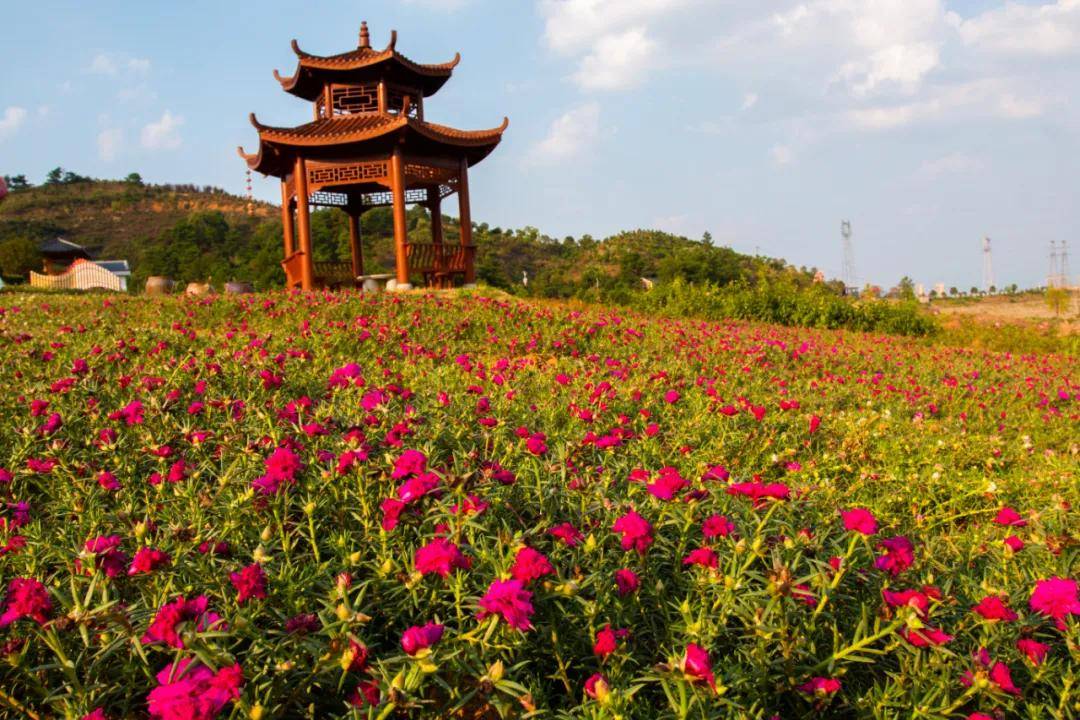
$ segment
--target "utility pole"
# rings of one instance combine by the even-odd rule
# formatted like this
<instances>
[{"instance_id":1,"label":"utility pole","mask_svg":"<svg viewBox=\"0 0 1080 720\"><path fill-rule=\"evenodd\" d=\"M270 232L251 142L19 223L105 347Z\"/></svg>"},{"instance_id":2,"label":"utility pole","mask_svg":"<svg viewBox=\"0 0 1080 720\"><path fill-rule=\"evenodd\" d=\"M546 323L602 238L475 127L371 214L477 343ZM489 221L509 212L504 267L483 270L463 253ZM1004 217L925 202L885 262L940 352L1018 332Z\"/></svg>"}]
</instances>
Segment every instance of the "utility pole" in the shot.
<instances>
[{"instance_id":1,"label":"utility pole","mask_svg":"<svg viewBox=\"0 0 1080 720\"><path fill-rule=\"evenodd\" d=\"M851 240L852 234L851 222L847 220L842 220L841 225L841 230L843 249L842 281L847 291L853 293L858 293L858 284L855 266L853 244Z\"/></svg>"},{"instance_id":2,"label":"utility pole","mask_svg":"<svg viewBox=\"0 0 1080 720\"><path fill-rule=\"evenodd\" d=\"M983 290L987 293L991 293L991 288L995 287L992 259L991 241L989 237L984 237L983 244Z\"/></svg>"}]
</instances>

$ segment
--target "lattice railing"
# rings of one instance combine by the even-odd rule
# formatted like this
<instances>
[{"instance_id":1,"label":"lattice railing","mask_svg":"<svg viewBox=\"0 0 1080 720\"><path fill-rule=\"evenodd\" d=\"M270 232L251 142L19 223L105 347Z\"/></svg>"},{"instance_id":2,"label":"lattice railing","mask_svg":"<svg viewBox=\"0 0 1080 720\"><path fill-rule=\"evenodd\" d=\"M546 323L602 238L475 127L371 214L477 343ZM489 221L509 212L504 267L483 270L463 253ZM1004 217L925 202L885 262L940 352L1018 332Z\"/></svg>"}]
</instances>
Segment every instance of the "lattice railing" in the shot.
<instances>
[{"instance_id":1,"label":"lattice railing","mask_svg":"<svg viewBox=\"0 0 1080 720\"><path fill-rule=\"evenodd\" d=\"M316 283L325 286L352 283L355 279L352 270L352 265L350 261L317 261L313 263L313 272Z\"/></svg>"},{"instance_id":2,"label":"lattice railing","mask_svg":"<svg viewBox=\"0 0 1080 720\"><path fill-rule=\"evenodd\" d=\"M343 164L311 167L308 172L309 182L312 186L319 186L371 182L385 180L389 173L389 162L377 160Z\"/></svg>"},{"instance_id":3,"label":"lattice railing","mask_svg":"<svg viewBox=\"0 0 1080 720\"><path fill-rule=\"evenodd\" d=\"M408 243L407 248L408 269L411 273L436 274L465 273L467 268L471 267L475 256L475 246L464 246L456 244Z\"/></svg>"}]
</instances>

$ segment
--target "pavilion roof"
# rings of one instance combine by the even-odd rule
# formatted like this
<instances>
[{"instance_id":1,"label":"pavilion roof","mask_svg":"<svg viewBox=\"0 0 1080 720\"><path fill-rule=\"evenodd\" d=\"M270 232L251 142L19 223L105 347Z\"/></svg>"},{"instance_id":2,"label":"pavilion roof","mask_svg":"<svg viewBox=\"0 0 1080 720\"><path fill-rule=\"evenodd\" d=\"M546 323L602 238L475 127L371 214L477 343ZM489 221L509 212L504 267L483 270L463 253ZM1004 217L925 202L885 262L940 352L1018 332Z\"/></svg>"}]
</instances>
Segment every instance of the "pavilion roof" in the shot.
<instances>
[{"instance_id":1,"label":"pavilion roof","mask_svg":"<svg viewBox=\"0 0 1080 720\"><path fill-rule=\"evenodd\" d=\"M413 118L404 114L364 113L316 120L296 127L277 127L260 124L252 113L250 120L259 133L260 145L257 154L246 154L242 147L237 149L251 169L266 174L282 177L291 171L297 148L304 148L304 157L318 158L322 150L329 158L339 154L344 146L350 146L354 154L361 154L369 148L373 153L388 151L404 136L408 147L419 151L464 156L471 166L482 160L498 145L509 121L505 118L499 127L483 130L462 130Z\"/></svg>"},{"instance_id":2,"label":"pavilion roof","mask_svg":"<svg viewBox=\"0 0 1080 720\"><path fill-rule=\"evenodd\" d=\"M452 71L460 61L460 54L456 54L453 60L439 64L420 64L396 51L396 31L392 31L390 43L383 50L376 50L370 47L366 25L364 22L360 35L360 44L356 49L334 55L322 56L311 54L301 50L295 38L290 44L298 59L298 64L293 76L283 77L276 69L273 74L285 91L308 100L316 100L326 81L353 83L381 77L399 84L420 89L425 96L430 96L439 90L451 76Z\"/></svg>"}]
</instances>

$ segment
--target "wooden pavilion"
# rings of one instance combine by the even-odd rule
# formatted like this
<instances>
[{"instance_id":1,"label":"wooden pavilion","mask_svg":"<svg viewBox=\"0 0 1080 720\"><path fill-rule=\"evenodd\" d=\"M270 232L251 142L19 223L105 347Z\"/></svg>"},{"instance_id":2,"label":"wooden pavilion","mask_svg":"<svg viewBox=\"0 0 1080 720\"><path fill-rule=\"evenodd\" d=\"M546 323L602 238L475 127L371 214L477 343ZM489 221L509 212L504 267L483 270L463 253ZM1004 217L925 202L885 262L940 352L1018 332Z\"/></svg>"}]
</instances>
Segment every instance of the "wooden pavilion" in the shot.
<instances>
[{"instance_id":1,"label":"wooden pavilion","mask_svg":"<svg viewBox=\"0 0 1080 720\"><path fill-rule=\"evenodd\" d=\"M361 24L358 48L337 55L319 56L303 52L294 39L291 44L299 63L291 78L273 72L284 91L313 103L313 121L296 127L272 127L259 123L253 113L250 120L259 133L259 149L253 155L237 149L252 170L281 178L285 284L307 290L320 286L352 284L365 277L360 238L360 216L371 207L393 207L396 289L410 289L414 278L429 286L444 287L475 283L475 248L472 244L468 168L485 158L498 144L509 120L491 130L465 131L425 121L424 101L445 85L461 56L439 65L423 65L410 60L396 50L396 30L384 50L372 49L366 22ZM313 261L310 222L311 207L339 207L349 216L351 263L325 263ZM406 207L409 202L426 205L432 217L430 242L412 242L407 234ZM460 244L443 244L441 200L456 192L459 200Z\"/></svg>"}]
</instances>

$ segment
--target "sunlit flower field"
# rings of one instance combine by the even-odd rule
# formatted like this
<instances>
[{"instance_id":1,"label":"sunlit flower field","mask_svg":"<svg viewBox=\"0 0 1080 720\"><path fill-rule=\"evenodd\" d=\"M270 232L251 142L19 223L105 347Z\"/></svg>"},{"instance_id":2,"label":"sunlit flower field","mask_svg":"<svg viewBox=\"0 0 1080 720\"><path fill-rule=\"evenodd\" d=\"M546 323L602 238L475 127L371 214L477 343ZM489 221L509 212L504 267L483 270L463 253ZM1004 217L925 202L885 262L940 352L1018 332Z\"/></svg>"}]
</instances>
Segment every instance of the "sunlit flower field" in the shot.
<instances>
[{"instance_id":1,"label":"sunlit flower field","mask_svg":"<svg viewBox=\"0 0 1080 720\"><path fill-rule=\"evenodd\" d=\"M1080 714L1080 404L1076 357L992 354L897 337L641 317L592 308L529 304L471 295L276 294L203 299L0 294L0 716L44 718L659 718L1072 718Z\"/></svg>"}]
</instances>

